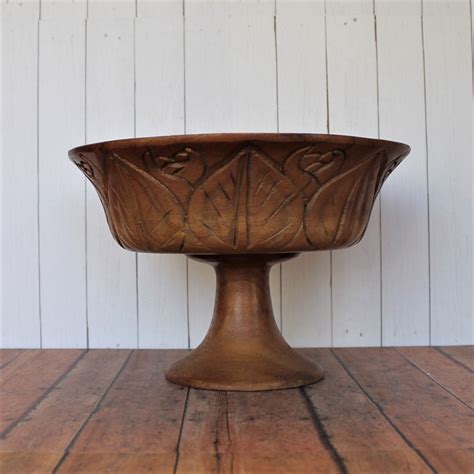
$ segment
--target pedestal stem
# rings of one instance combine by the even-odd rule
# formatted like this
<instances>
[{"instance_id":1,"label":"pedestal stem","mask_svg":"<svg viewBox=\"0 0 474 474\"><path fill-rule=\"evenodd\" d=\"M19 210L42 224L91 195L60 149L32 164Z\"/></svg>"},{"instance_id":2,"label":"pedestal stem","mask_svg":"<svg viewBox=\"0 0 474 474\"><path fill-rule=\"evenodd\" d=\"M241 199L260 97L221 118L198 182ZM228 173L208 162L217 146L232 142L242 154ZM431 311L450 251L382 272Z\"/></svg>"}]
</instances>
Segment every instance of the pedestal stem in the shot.
<instances>
[{"instance_id":1,"label":"pedestal stem","mask_svg":"<svg viewBox=\"0 0 474 474\"><path fill-rule=\"evenodd\" d=\"M262 390L293 387L315 382L323 377L323 371L319 366L291 349L282 336L274 320L269 287L269 272L272 265L296 256L298 254L270 254L266 255L208 255L192 256L190 257L213 265L216 271L217 287L214 311L210 329L199 347L171 367L166 376L172 382L193 387L223 390Z\"/></svg>"},{"instance_id":2,"label":"pedestal stem","mask_svg":"<svg viewBox=\"0 0 474 474\"><path fill-rule=\"evenodd\" d=\"M247 344L268 341L269 335L282 339L273 315L269 286L269 273L272 262L257 257L249 261L235 262L221 261L214 264L215 268L217 285L216 292L216 298L213 317L210 329L206 338L228 339L229 342Z\"/></svg>"}]
</instances>

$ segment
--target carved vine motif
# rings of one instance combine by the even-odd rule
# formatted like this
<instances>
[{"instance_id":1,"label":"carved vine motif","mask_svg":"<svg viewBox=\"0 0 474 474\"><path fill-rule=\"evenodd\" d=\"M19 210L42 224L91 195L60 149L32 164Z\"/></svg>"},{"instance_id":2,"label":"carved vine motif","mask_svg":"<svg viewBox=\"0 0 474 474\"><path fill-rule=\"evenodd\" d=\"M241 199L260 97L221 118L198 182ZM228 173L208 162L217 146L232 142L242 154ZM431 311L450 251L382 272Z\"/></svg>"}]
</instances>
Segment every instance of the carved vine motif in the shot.
<instances>
[{"instance_id":1,"label":"carved vine motif","mask_svg":"<svg viewBox=\"0 0 474 474\"><path fill-rule=\"evenodd\" d=\"M366 226L374 200L383 180L400 160L389 162L384 151L361 160L348 160L346 150L338 149L320 153L315 145L301 148L289 155L281 165L255 147L249 146L209 167L199 153L189 147L169 156L148 149L141 157L144 169L114 153L110 157L106 192L108 213L116 228L119 242L125 247L150 251L180 252L198 246L213 252L248 249L283 249L294 243L299 248L328 248L350 244L359 240ZM87 174L90 170L82 165L83 171Z\"/></svg>"}]
</instances>

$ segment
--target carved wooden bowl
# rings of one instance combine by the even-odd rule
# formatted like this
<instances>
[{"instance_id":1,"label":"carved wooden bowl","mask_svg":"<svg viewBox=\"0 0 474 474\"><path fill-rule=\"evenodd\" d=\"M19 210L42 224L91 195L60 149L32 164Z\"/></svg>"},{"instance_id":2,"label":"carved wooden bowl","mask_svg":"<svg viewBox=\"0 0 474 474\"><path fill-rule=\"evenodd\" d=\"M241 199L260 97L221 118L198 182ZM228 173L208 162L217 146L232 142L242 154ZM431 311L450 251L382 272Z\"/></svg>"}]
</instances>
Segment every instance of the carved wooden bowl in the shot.
<instances>
[{"instance_id":1,"label":"carved wooden bowl","mask_svg":"<svg viewBox=\"0 0 474 474\"><path fill-rule=\"evenodd\" d=\"M232 390L253 390L292 387L317 381L324 375L321 368L293 351L282 338L274 322L268 288L268 272L271 265L305 251L343 248L357 243L364 234L375 199L384 181L410 150L409 146L391 141L330 135L298 134L209 134L120 140L82 146L69 151L69 156L95 186L103 205L111 232L121 246L132 251L163 253L184 253L215 266L217 275L217 297L213 321L207 337L198 348L171 368L166 376L173 382L196 387Z\"/></svg>"}]
</instances>

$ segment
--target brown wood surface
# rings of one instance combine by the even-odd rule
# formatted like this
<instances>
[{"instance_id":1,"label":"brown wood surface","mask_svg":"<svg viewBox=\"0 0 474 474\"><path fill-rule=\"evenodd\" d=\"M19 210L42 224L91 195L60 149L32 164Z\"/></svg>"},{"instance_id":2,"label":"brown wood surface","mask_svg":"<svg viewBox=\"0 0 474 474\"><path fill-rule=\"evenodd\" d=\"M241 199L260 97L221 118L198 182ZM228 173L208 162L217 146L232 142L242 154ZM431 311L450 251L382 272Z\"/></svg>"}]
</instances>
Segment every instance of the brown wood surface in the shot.
<instances>
[{"instance_id":1,"label":"brown wood surface","mask_svg":"<svg viewBox=\"0 0 474 474\"><path fill-rule=\"evenodd\" d=\"M430 468L412 447L407 443L367 396L362 393L355 382L330 351L325 349L308 349L303 352L318 361L322 364L329 375L325 380L318 384L308 386L303 389L310 401L314 411L328 436L329 442L338 453L348 471L360 473L369 472L377 473L386 472L431 472Z\"/></svg>"},{"instance_id":2,"label":"brown wood surface","mask_svg":"<svg viewBox=\"0 0 474 474\"><path fill-rule=\"evenodd\" d=\"M465 368L432 347L421 348L405 347L397 350L406 358L429 377L443 387L460 401L466 404L469 408L474 409L474 373Z\"/></svg>"},{"instance_id":3,"label":"brown wood surface","mask_svg":"<svg viewBox=\"0 0 474 474\"><path fill-rule=\"evenodd\" d=\"M298 389L254 393L234 392L223 393L191 389L179 447L180 453L177 472L183 473L232 472L266 472L270 473L305 472L338 472L337 463L326 448L313 424L304 399Z\"/></svg>"},{"instance_id":4,"label":"brown wood surface","mask_svg":"<svg viewBox=\"0 0 474 474\"><path fill-rule=\"evenodd\" d=\"M71 370L80 359L84 351L78 350L46 350L35 352L32 360L15 373L11 373L9 377L4 381L0 371L0 386L2 406L0 425L0 432L2 436L10 430L17 420L25 413L31 411L41 398L46 397L59 381L63 377Z\"/></svg>"},{"instance_id":5,"label":"brown wood surface","mask_svg":"<svg viewBox=\"0 0 474 474\"><path fill-rule=\"evenodd\" d=\"M472 423L473 411L420 371L395 350L386 348L360 349L336 349L334 353L366 394L386 417L390 419L393 425L406 439L408 444L413 447L433 470L439 472L462 473L472 472L474 464L474 454L473 450L474 428Z\"/></svg>"},{"instance_id":6,"label":"brown wood surface","mask_svg":"<svg viewBox=\"0 0 474 474\"><path fill-rule=\"evenodd\" d=\"M51 472L63 456L69 444L84 424L124 363L130 352L126 350L94 350L86 353L78 363L54 388L47 397L42 400L25 416L19 419L14 428L3 437L0 448L1 471L6 473L11 472L25 473L34 472Z\"/></svg>"},{"instance_id":7,"label":"brown wood surface","mask_svg":"<svg viewBox=\"0 0 474 474\"><path fill-rule=\"evenodd\" d=\"M25 351L0 371L6 370L22 356L15 373L10 373L9 384L16 385L15 393L20 394L27 377L33 377L31 368L37 359L43 360L43 367L34 381L41 386L41 374L45 374L45 390L37 392L37 398L18 416L9 430L0 440L0 473L16 473L71 472L93 474L106 472L129 473L151 472L158 473L308 473L321 472L336 473L449 472L461 474L473 473L473 411L467 405L460 388L469 371L435 348L358 349L306 349L299 352L325 366L328 375L322 382L302 388L261 392L220 392L182 388L166 381L164 375L166 368L186 351L170 350L90 350ZM57 379L51 377L62 363L64 369Z\"/></svg>"},{"instance_id":8,"label":"brown wood surface","mask_svg":"<svg viewBox=\"0 0 474 474\"><path fill-rule=\"evenodd\" d=\"M468 369L474 372L474 346L445 346L437 348L447 356L458 363L464 366Z\"/></svg>"},{"instance_id":9,"label":"brown wood surface","mask_svg":"<svg viewBox=\"0 0 474 474\"><path fill-rule=\"evenodd\" d=\"M18 373L22 373L35 359L41 355L42 351L40 350L24 350L18 356L14 358L0 370L1 380L3 384L7 383L10 379L16 377Z\"/></svg>"},{"instance_id":10,"label":"brown wood surface","mask_svg":"<svg viewBox=\"0 0 474 474\"><path fill-rule=\"evenodd\" d=\"M216 296L213 316L210 328L201 344L187 356L173 364L166 373L166 377L171 382L190 387L218 390L251 391L290 388L316 382L324 377L323 369L291 348L283 338L274 319L269 282L269 273L272 265L294 257L298 254L269 254L260 255L193 256L193 258L211 264L216 271Z\"/></svg>"},{"instance_id":11,"label":"brown wood surface","mask_svg":"<svg viewBox=\"0 0 474 474\"><path fill-rule=\"evenodd\" d=\"M0 349L0 369L2 369L22 353L25 351L21 349Z\"/></svg>"},{"instance_id":12,"label":"brown wood surface","mask_svg":"<svg viewBox=\"0 0 474 474\"><path fill-rule=\"evenodd\" d=\"M167 382L164 376L166 368L186 352L182 350L169 351L159 350L141 350L133 353L122 372L89 420L76 441L70 446L69 451L59 467L57 472L112 472L116 473L167 472L172 472L174 467L181 422L187 397L187 389Z\"/></svg>"},{"instance_id":13,"label":"brown wood surface","mask_svg":"<svg viewBox=\"0 0 474 474\"><path fill-rule=\"evenodd\" d=\"M233 134L188 135L121 140L82 146L69 151L69 156L95 187L103 204L111 232L121 246L134 251L165 253L231 254L291 252L340 248L355 244L362 238L376 197L384 181L410 151L408 145L384 140L332 135L302 134Z\"/></svg>"}]
</instances>

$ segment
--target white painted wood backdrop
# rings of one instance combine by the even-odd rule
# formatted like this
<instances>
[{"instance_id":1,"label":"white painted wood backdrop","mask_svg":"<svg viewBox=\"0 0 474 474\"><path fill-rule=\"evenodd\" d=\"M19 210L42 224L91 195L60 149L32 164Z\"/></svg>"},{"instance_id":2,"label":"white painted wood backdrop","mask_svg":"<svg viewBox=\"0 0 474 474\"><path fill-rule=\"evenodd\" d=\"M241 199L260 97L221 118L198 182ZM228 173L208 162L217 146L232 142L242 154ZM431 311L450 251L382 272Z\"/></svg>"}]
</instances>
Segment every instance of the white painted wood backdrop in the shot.
<instances>
[{"instance_id":1,"label":"white painted wood backdrop","mask_svg":"<svg viewBox=\"0 0 474 474\"><path fill-rule=\"evenodd\" d=\"M295 346L349 346L466 344L473 342L472 291L472 13L468 0L408 0L244 1L56 1L7 1L3 6L2 252L2 347L194 347L200 342L210 321L215 280L210 268L180 256L135 254L123 250L113 242L95 191L67 159L67 149L83 143L135 136L229 131L331 132L401 140L412 145L412 154L385 183L362 244L347 250L306 254L272 271L271 286L277 320L287 340Z\"/></svg>"}]
</instances>

